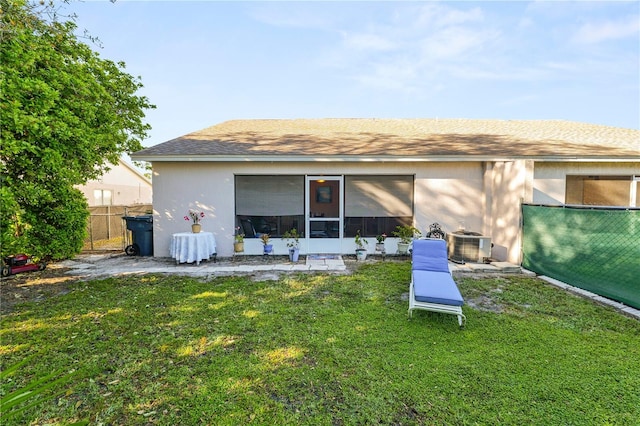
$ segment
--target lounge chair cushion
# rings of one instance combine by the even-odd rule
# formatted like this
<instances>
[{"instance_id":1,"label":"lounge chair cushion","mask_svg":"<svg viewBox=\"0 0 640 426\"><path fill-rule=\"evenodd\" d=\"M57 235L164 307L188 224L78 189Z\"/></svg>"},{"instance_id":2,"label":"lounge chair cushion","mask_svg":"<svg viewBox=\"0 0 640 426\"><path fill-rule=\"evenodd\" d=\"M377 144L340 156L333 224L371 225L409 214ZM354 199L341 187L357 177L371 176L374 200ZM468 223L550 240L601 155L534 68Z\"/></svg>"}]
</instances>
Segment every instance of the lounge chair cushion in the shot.
<instances>
[{"instance_id":1,"label":"lounge chair cushion","mask_svg":"<svg viewBox=\"0 0 640 426\"><path fill-rule=\"evenodd\" d=\"M462 306L464 303L462 296L450 273L447 272L412 270L415 300L421 302L450 305L455 306Z\"/></svg>"},{"instance_id":2,"label":"lounge chair cushion","mask_svg":"<svg viewBox=\"0 0 640 426\"><path fill-rule=\"evenodd\" d=\"M445 240L415 240L413 243L412 266L412 270L421 270L432 271L449 272L448 254L447 253L446 244Z\"/></svg>"}]
</instances>

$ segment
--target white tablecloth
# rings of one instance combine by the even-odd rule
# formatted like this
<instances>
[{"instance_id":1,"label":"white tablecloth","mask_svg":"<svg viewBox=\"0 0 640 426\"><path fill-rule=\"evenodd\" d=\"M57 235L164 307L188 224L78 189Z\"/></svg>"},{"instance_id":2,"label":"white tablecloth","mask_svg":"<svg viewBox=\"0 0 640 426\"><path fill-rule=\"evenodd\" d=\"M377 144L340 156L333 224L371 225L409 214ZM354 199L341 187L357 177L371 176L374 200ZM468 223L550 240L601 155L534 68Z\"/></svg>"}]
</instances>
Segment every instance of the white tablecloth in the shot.
<instances>
[{"instance_id":1,"label":"white tablecloth","mask_svg":"<svg viewBox=\"0 0 640 426\"><path fill-rule=\"evenodd\" d=\"M201 232L199 233L185 232L183 233L177 233L172 235L172 239L170 247L170 256L176 260L176 263L194 263L199 264L201 260L207 260L216 253L216 242L211 232Z\"/></svg>"}]
</instances>

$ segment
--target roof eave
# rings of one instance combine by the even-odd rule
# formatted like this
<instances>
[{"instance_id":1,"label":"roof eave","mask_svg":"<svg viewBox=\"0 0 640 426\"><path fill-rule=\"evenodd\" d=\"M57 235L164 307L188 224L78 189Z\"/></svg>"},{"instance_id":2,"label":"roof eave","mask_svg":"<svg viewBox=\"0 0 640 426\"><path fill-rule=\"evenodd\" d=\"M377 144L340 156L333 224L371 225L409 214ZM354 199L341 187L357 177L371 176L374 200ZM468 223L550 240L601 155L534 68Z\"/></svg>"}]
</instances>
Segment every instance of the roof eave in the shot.
<instances>
[{"instance_id":1,"label":"roof eave","mask_svg":"<svg viewBox=\"0 0 640 426\"><path fill-rule=\"evenodd\" d=\"M543 162L593 162L640 161L640 156L622 156L616 157L606 156L590 156L586 157L570 156L500 156L478 155L444 155L422 156L304 156L270 155L250 156L240 155L141 155L132 154L131 158L136 161L159 162L369 162L492 162L499 161L532 160Z\"/></svg>"},{"instance_id":2,"label":"roof eave","mask_svg":"<svg viewBox=\"0 0 640 426\"><path fill-rule=\"evenodd\" d=\"M134 173L143 180L149 185L152 185L152 181L147 177L139 170L125 160L121 158L120 158L119 162L125 167Z\"/></svg>"}]
</instances>

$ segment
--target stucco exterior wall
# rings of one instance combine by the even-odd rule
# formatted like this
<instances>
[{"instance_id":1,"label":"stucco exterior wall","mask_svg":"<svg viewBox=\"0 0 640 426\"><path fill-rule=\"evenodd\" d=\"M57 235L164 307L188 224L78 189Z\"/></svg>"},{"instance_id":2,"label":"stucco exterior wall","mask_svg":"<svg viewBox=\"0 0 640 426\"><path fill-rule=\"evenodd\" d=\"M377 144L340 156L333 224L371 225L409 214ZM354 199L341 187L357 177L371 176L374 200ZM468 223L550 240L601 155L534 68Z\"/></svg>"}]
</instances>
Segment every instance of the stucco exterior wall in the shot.
<instances>
[{"instance_id":1,"label":"stucco exterior wall","mask_svg":"<svg viewBox=\"0 0 640 426\"><path fill-rule=\"evenodd\" d=\"M218 255L224 257L233 255L233 237L235 222L234 207L234 174L284 174L317 175L382 174L415 174L415 224L423 233L428 229L428 225L434 222L440 223L446 232L455 231L462 222L467 230L483 230L483 169L481 163L284 163L263 163L155 162L153 166L154 196L154 256L168 257L172 233L186 232L190 226L183 218L190 208L196 208L205 212L206 216L202 223L203 230L212 232L216 239ZM275 254L286 254L286 246L284 242L273 239ZM352 238L347 238L342 245L343 253L354 253ZM258 255L259 242L245 240L245 253L255 249ZM395 251L395 243L392 238L386 250Z\"/></svg>"},{"instance_id":2,"label":"stucco exterior wall","mask_svg":"<svg viewBox=\"0 0 640 426\"><path fill-rule=\"evenodd\" d=\"M600 163L589 162L577 163L538 162L535 166L533 185L533 203L543 204L560 205L565 204L566 190L566 175L640 175L640 162Z\"/></svg>"},{"instance_id":3,"label":"stucco exterior wall","mask_svg":"<svg viewBox=\"0 0 640 426\"><path fill-rule=\"evenodd\" d=\"M521 202L531 202L532 198L533 162L528 160L487 162L484 166L484 174L486 205L484 220L484 234L492 237L492 258L499 260L504 260L514 263L520 263L521 234L520 230L521 214Z\"/></svg>"},{"instance_id":4,"label":"stucco exterior wall","mask_svg":"<svg viewBox=\"0 0 640 426\"><path fill-rule=\"evenodd\" d=\"M428 225L436 222L440 224L445 232L453 232L462 227L470 231L482 232L483 222L483 200L482 195L483 187L482 164L478 163L425 163L417 164L415 170L416 175L415 186L415 218L417 226L423 233L428 230Z\"/></svg>"},{"instance_id":5,"label":"stucco exterior wall","mask_svg":"<svg viewBox=\"0 0 640 426\"><path fill-rule=\"evenodd\" d=\"M565 180L567 175L590 174L640 175L640 163L535 163L531 160L500 162L392 163L226 163L192 162L186 163L154 162L154 240L155 256L168 257L171 234L189 230L189 224L182 219L190 208L202 209L207 216L202 222L203 230L213 232L217 243L219 256L232 256L235 220L234 191L234 174L266 174L327 175L370 174L415 174L415 226L425 233L431 223L438 222L446 232L453 232L462 227L491 237L493 243L492 258L520 263L521 234L520 229L521 213L520 208L521 202L563 204L565 197ZM260 254L261 246L258 240L246 240L245 253ZM275 254L286 254L286 245L282 240L273 239ZM345 238L341 245L343 253L354 253L352 238ZM394 252L396 248L395 241L391 238L387 243L387 251Z\"/></svg>"}]
</instances>

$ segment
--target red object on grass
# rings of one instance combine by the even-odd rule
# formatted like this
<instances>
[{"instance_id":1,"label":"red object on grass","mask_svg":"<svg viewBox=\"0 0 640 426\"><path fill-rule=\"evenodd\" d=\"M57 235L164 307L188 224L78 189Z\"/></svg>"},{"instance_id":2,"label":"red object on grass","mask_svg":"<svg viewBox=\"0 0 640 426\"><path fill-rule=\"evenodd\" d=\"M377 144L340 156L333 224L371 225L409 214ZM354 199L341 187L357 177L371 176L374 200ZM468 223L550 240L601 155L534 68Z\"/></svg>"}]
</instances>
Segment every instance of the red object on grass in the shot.
<instances>
[{"instance_id":1,"label":"red object on grass","mask_svg":"<svg viewBox=\"0 0 640 426\"><path fill-rule=\"evenodd\" d=\"M6 277L12 275L24 272L43 270L47 267L45 262L34 263L31 258L25 254L17 254L15 255L4 258L1 273L2 277Z\"/></svg>"}]
</instances>

